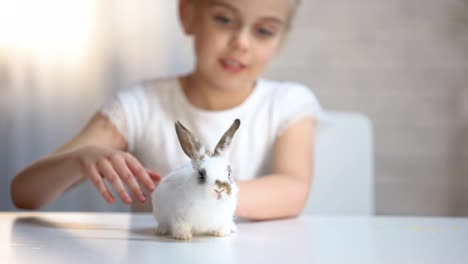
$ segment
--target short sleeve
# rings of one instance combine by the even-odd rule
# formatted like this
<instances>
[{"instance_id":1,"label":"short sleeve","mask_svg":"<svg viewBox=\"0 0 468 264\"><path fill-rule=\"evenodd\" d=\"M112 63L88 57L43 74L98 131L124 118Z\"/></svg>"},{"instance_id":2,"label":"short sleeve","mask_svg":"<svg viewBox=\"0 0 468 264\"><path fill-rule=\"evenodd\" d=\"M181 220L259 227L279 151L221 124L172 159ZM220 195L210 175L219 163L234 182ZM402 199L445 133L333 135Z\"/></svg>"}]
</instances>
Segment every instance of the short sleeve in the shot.
<instances>
[{"instance_id":1,"label":"short sleeve","mask_svg":"<svg viewBox=\"0 0 468 264\"><path fill-rule=\"evenodd\" d=\"M110 101L104 104L99 110L99 112L108 118L109 120L125 139L128 141L128 128L127 119L124 112L123 108L117 96Z\"/></svg>"},{"instance_id":2,"label":"short sleeve","mask_svg":"<svg viewBox=\"0 0 468 264\"><path fill-rule=\"evenodd\" d=\"M320 124L324 119L324 112L317 98L310 88L300 84L294 83L286 83L282 84L278 93L277 109L279 118L279 123L277 131L277 137L281 135L285 131L296 122L303 120L305 118L315 118Z\"/></svg>"},{"instance_id":3,"label":"short sleeve","mask_svg":"<svg viewBox=\"0 0 468 264\"><path fill-rule=\"evenodd\" d=\"M144 131L144 126L148 117L148 109L149 105L147 96L146 96L145 91L142 86L137 86L119 93L114 98L114 99L105 104L99 111L99 112L108 117L111 122L127 141L128 145L128 151L133 152L137 143L137 139L141 137Z\"/></svg>"}]
</instances>

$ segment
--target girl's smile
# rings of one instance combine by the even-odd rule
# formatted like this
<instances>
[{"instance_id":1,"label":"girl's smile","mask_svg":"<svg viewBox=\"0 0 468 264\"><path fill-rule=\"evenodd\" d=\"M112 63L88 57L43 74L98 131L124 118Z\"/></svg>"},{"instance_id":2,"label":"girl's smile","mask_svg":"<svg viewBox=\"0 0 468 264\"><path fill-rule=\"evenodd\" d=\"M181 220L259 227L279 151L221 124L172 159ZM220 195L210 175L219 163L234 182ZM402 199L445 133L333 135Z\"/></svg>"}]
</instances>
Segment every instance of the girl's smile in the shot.
<instances>
[{"instance_id":1,"label":"girl's smile","mask_svg":"<svg viewBox=\"0 0 468 264\"><path fill-rule=\"evenodd\" d=\"M238 73L244 70L247 66L239 60L230 58L222 58L224 59L220 59L220 63L224 70L231 73Z\"/></svg>"}]
</instances>

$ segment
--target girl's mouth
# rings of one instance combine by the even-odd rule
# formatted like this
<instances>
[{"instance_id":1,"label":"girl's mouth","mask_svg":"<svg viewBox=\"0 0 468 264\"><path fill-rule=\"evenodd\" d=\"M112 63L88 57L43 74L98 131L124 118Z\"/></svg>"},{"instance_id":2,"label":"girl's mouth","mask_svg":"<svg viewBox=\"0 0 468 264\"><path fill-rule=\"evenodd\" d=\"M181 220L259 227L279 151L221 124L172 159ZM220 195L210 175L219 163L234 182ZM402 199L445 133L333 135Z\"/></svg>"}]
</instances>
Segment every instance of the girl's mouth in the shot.
<instances>
[{"instance_id":1,"label":"girl's mouth","mask_svg":"<svg viewBox=\"0 0 468 264\"><path fill-rule=\"evenodd\" d=\"M245 64L244 64L237 60L228 58L230 59L222 59L221 58L220 63L224 70L229 71L227 72L237 73L242 71L246 68Z\"/></svg>"}]
</instances>

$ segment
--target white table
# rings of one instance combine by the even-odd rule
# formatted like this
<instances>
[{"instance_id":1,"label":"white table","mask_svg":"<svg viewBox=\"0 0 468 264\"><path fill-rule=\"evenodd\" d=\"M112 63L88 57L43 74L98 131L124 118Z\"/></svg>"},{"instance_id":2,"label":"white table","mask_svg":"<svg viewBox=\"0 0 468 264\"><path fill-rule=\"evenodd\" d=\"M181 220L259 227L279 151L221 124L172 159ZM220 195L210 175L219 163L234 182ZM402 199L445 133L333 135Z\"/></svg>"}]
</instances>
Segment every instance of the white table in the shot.
<instances>
[{"instance_id":1,"label":"white table","mask_svg":"<svg viewBox=\"0 0 468 264\"><path fill-rule=\"evenodd\" d=\"M167 238L153 236L153 229L157 225L150 214L38 213L0 213L0 263L45 263L49 264L60 263L201 263L205 264L254 263L318 263L358 263L362 264L373 263L445 263L454 264L468 263L468 218L409 218L375 217L327 217L303 216L297 219L254 223L244 222L238 224L239 233L225 238L214 238L208 237L196 238L189 242L180 242Z\"/></svg>"}]
</instances>

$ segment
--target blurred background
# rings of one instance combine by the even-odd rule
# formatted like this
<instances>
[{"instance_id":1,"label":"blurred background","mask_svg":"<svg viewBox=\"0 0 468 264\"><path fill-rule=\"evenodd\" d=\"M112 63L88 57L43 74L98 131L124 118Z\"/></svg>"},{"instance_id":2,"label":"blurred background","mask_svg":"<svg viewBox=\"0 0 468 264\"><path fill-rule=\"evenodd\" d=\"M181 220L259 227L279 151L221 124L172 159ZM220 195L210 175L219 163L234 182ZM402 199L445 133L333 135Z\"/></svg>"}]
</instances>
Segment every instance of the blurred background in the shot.
<instances>
[{"instance_id":1,"label":"blurred background","mask_svg":"<svg viewBox=\"0 0 468 264\"><path fill-rule=\"evenodd\" d=\"M325 108L331 110L362 112L370 117L374 126L376 211L380 215L411 215L468 216L468 0L330 0L324 1L304 0L286 44L265 75L269 78L302 82L312 88ZM190 71L193 61L190 41L181 32L176 14L176 0L0 0L0 210L14 210L9 193L9 184L16 172L34 160L52 151L78 132L95 111L116 93L143 79L173 75ZM62 198L94 204L94 199L72 195Z\"/></svg>"}]
</instances>

